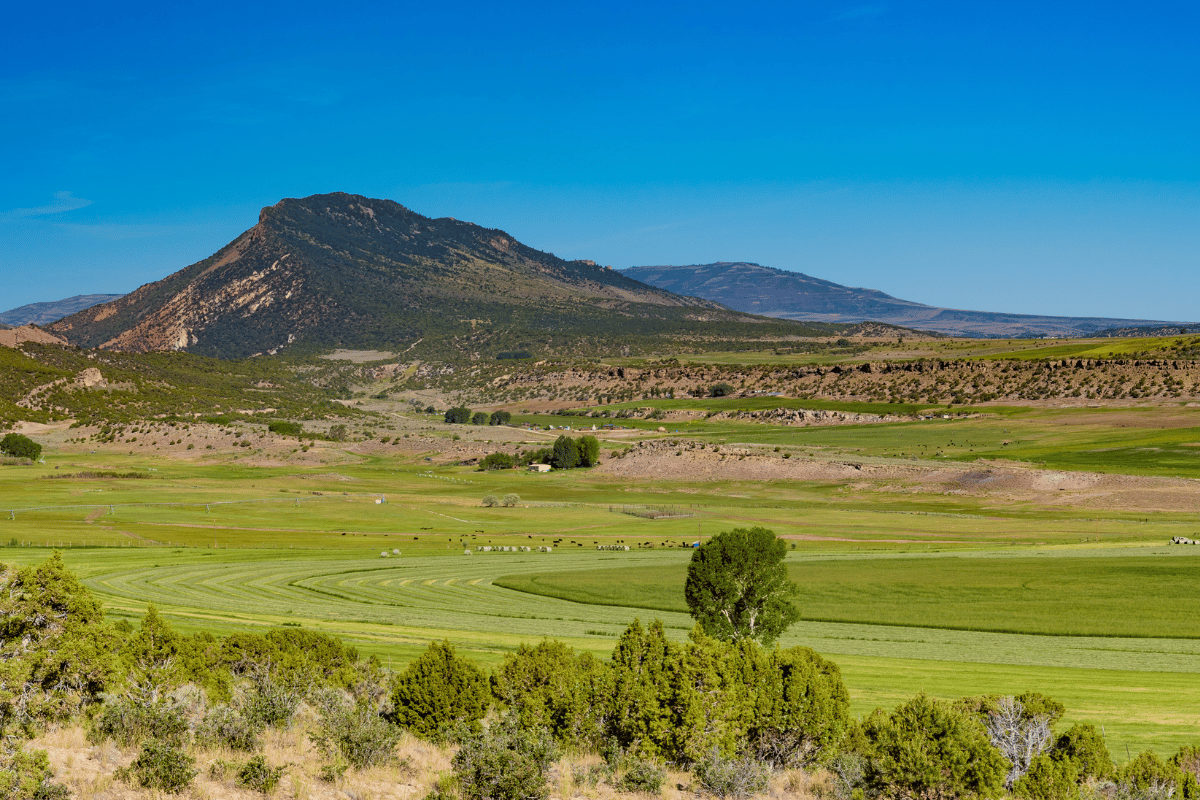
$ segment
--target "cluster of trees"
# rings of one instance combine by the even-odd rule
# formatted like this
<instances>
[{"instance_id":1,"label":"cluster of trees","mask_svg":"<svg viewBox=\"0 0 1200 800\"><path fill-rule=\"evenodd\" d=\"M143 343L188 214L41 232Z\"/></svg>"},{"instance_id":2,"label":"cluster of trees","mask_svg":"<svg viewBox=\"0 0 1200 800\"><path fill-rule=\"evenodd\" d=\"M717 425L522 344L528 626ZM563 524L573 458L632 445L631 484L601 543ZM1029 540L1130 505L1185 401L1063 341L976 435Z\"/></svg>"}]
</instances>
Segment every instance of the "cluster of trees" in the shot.
<instances>
[{"instance_id":1,"label":"cluster of trees","mask_svg":"<svg viewBox=\"0 0 1200 800\"><path fill-rule=\"evenodd\" d=\"M591 468L600 462L600 442L595 436L585 435L575 439L564 434L558 437L551 447L523 451L516 455L499 452L490 454L481 460L479 469L483 471L512 468L537 463L548 464L557 469L570 469L580 467Z\"/></svg>"},{"instance_id":2,"label":"cluster of trees","mask_svg":"<svg viewBox=\"0 0 1200 800\"><path fill-rule=\"evenodd\" d=\"M496 426L511 424L511 413L503 410L494 411L490 415L485 411L472 412L470 408L459 406L445 411L444 420L447 424L471 424L479 426L486 425Z\"/></svg>"},{"instance_id":3,"label":"cluster of trees","mask_svg":"<svg viewBox=\"0 0 1200 800\"><path fill-rule=\"evenodd\" d=\"M16 458L23 458L36 461L40 457L43 447L25 435L14 433L8 433L0 441L0 454Z\"/></svg>"},{"instance_id":4,"label":"cluster of trees","mask_svg":"<svg viewBox=\"0 0 1200 800\"><path fill-rule=\"evenodd\" d=\"M301 423L288 421L273 421L268 424L268 430L273 433L284 436L290 436L299 438L305 434Z\"/></svg>"}]
</instances>

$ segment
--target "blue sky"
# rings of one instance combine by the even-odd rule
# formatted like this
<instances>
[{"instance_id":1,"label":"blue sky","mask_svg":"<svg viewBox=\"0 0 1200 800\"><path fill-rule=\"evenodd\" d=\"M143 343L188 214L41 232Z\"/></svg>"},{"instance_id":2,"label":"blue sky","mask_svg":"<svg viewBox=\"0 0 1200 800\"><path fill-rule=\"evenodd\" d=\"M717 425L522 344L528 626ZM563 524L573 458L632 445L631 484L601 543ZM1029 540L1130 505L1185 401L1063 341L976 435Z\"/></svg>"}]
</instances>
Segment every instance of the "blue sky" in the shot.
<instances>
[{"instance_id":1,"label":"blue sky","mask_svg":"<svg viewBox=\"0 0 1200 800\"><path fill-rule=\"evenodd\" d=\"M1200 9L1192 3L1021 2L693 2L681 3L380 3L36 4L10 9L0 37L0 275L0 309L82 293L126 292L207 256L256 222L259 209L284 198L336 190L390 198L428 216L452 216L505 230L535 248L615 266L748 260L949 308L1200 321Z\"/></svg>"}]
</instances>

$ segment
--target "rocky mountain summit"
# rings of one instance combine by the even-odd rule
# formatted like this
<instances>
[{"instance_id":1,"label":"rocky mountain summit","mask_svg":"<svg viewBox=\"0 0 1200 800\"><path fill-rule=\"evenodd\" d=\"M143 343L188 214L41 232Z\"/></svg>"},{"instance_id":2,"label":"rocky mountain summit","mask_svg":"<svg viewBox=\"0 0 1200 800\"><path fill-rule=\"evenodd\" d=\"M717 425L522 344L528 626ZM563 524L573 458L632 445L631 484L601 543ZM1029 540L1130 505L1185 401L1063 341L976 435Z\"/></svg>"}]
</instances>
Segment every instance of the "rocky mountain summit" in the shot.
<instances>
[{"instance_id":1,"label":"rocky mountain summit","mask_svg":"<svg viewBox=\"0 0 1200 800\"><path fill-rule=\"evenodd\" d=\"M337 193L285 200L262 210L258 223L210 257L110 303L90 308L54 323L49 329L78 345L132 351L183 350L226 358L276 352L292 342L348 347L396 346L435 337L440 340L473 338L480 349L516 346L542 335L641 335L704 330L716 323L765 323L710 301L673 294L587 260L567 261L523 244L505 232L450 218L429 219L392 201Z\"/></svg>"}]
</instances>

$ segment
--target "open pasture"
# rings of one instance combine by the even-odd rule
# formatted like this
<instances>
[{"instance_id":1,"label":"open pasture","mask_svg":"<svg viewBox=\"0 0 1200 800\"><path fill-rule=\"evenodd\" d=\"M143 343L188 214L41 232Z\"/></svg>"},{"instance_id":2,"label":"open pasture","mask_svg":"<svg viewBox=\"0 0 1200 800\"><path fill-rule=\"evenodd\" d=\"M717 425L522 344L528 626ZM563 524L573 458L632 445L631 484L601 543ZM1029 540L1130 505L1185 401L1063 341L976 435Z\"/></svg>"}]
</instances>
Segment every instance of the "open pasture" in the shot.
<instances>
[{"instance_id":1,"label":"open pasture","mask_svg":"<svg viewBox=\"0 0 1200 800\"><path fill-rule=\"evenodd\" d=\"M1200 597L1183 590L1200 575L1200 547L1177 546L1169 548L1051 548L1014 553L981 551L925 554L790 554L787 564L790 577L802 588L797 604L805 620L1051 636L1200 639ZM506 575L495 582L507 588L579 602L687 613L683 595L686 564Z\"/></svg>"},{"instance_id":2,"label":"open pasture","mask_svg":"<svg viewBox=\"0 0 1200 800\"><path fill-rule=\"evenodd\" d=\"M1054 469L1200 478L1200 413L1186 408L1078 409L1035 410L980 406L970 418L933 419L898 423L794 428L748 425L749 430L725 431L722 440L792 447L815 453L839 453L900 459L974 461L995 459L1027 463ZM686 422L679 425L682 434L687 433Z\"/></svg>"},{"instance_id":3,"label":"open pasture","mask_svg":"<svg viewBox=\"0 0 1200 800\"><path fill-rule=\"evenodd\" d=\"M683 638L691 626L678 594L690 552L681 545L732 527L764 525L791 539L805 618L781 642L811 646L842 664L857 714L897 703L922 689L944 697L993 692L1044 691L1068 704L1070 719L1103 723L1114 751L1152 746L1163 753L1200 737L1200 654L1190 547L1154 553L1174 535L1196 536L1195 515L1126 506L1102 509L1024 501L833 480L700 480L682 476L636 480L581 470L540 476L429 463L420 455L374 456L323 445L324 464L283 466L217 454L195 460L119 452L47 451L45 464L0 469L0 543L62 544L66 560L99 595L112 615L137 620L152 600L180 629L218 633L290 623L339 635L398 669L433 639L446 637L486 664L519 644L550 636L607 656L617 635L635 617L662 617L672 637ZM1181 436L1180 449L1196 431L1176 421L1180 410L1126 410L1137 425L1115 429L1107 416L1083 410L1007 412L991 417L838 428L786 428L713 421L709 445L757 442L763 453L904 465L917 436L944 437L962 450L942 457L974 458L1000 438L1048 453L1093 447L1100 436ZM537 575L592 597L550 597L507 589L509 575ZM0 561L33 563L50 552L41 547L0 547ZM551 553L462 553L484 545L555 545ZM675 517L654 521L622 512L626 508L672 508ZM483 495L520 494L517 508L483 508ZM137 471L147 478L79 477L80 473ZM597 552L595 544L629 543L629 553Z\"/></svg>"},{"instance_id":4,"label":"open pasture","mask_svg":"<svg viewBox=\"0 0 1200 800\"><path fill-rule=\"evenodd\" d=\"M666 436L719 444L745 443L824 455L838 454L926 461L950 460L965 461L1000 459L1056 469L1200 478L1200 411L1181 402L1141 406L1094 408L1082 404L1067 408L1038 408L985 404L966 409L914 404L825 401L767 397L744 398L652 399L590 408L614 412L637 408L717 412L750 411L779 408L840 411L884 415L927 414L931 419L848 425L783 426L736 420L711 419L705 416L681 420L617 419L612 423L645 435L663 436L656 429L665 428ZM543 425L588 427L606 420L541 414L516 416L519 421Z\"/></svg>"},{"instance_id":5,"label":"open pasture","mask_svg":"<svg viewBox=\"0 0 1200 800\"><path fill-rule=\"evenodd\" d=\"M47 464L6 470L0 483L0 541L45 546L260 548L333 549L372 553L399 548L405 552L453 554L469 544L552 545L577 549L620 542L635 547L678 547L730 527L762 525L797 540L807 551L938 550L1002 546L1131 542L1163 543L1177 535L1195 535L1194 517L1186 513L1147 513L1135 509L1083 510L1067 505L1051 507L939 492L880 491L828 481L702 481L674 480L630 481L619 476L580 471L536 475L518 471L479 472L466 467L429 467L386 458L358 458L332 467L306 468L199 465L135 456L106 455L90 465L79 456L47 458ZM134 480L43 477L102 468L120 472L156 463L151 478ZM522 498L517 508L484 508L480 498L512 492ZM622 511L665 507L673 514L655 521Z\"/></svg>"}]
</instances>

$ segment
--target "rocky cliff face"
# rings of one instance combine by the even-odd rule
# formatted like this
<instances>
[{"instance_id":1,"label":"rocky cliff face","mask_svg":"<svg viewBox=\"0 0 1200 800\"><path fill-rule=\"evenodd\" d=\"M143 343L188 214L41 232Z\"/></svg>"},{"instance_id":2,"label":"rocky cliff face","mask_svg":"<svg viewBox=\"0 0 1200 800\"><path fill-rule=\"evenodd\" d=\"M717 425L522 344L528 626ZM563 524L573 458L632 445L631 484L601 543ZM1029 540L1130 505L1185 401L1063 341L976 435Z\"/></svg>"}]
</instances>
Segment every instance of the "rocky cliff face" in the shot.
<instances>
[{"instance_id":1,"label":"rocky cliff face","mask_svg":"<svg viewBox=\"0 0 1200 800\"><path fill-rule=\"evenodd\" d=\"M81 311L50 326L53 331L79 345L133 351L180 349L223 357L271 353L295 341L344 346L394 345L432 335L458 335L490 330L559 331L572 323L639 327L638 320L745 318L712 302L674 295L588 261L566 261L522 244L504 232L448 218L428 219L394 202L338 193L284 200L262 211L258 224L212 256L114 302Z\"/></svg>"}]
</instances>

